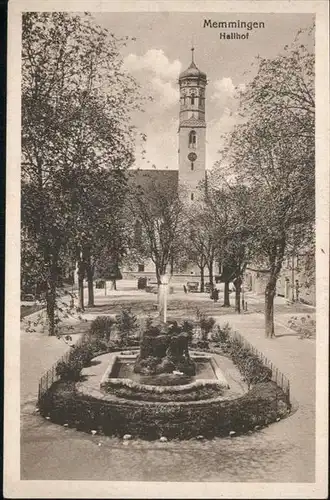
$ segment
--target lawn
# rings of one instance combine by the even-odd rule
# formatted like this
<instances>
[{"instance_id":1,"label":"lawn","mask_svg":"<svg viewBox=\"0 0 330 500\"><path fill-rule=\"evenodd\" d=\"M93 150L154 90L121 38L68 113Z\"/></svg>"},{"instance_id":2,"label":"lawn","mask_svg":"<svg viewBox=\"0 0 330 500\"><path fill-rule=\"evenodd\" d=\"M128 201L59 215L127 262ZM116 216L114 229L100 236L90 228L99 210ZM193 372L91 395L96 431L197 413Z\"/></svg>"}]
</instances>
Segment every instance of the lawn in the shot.
<instances>
[{"instance_id":1,"label":"lawn","mask_svg":"<svg viewBox=\"0 0 330 500\"><path fill-rule=\"evenodd\" d=\"M234 312L234 307L222 307L221 301L216 303L204 296L195 298L183 299L174 297L169 300L167 309L168 313L168 319L174 319L178 320L182 318L195 318L198 310L209 316L231 314ZM115 314L119 313L123 307L130 307L134 314L143 316L157 314L157 297L153 296L149 298L142 298L138 300L134 297L126 297L114 298L111 303L102 303L101 300L93 308L87 309L94 314Z\"/></svg>"}]
</instances>

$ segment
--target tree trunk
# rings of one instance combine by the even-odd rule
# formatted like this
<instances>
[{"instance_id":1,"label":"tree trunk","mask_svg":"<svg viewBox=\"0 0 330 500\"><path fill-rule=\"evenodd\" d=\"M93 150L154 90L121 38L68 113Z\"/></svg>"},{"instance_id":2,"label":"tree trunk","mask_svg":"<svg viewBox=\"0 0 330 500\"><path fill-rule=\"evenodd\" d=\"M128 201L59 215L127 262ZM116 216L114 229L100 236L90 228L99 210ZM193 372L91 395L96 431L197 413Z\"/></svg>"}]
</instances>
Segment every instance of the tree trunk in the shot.
<instances>
[{"instance_id":1,"label":"tree trunk","mask_svg":"<svg viewBox=\"0 0 330 500\"><path fill-rule=\"evenodd\" d=\"M242 281L241 277L239 277L236 279L235 286L235 311L239 313L241 312L241 287Z\"/></svg>"},{"instance_id":2,"label":"tree trunk","mask_svg":"<svg viewBox=\"0 0 330 500\"><path fill-rule=\"evenodd\" d=\"M156 275L158 287L157 300L159 315L161 315L162 307L162 295L163 297L162 290L161 278L166 272L166 266L159 265L156 265Z\"/></svg>"},{"instance_id":3,"label":"tree trunk","mask_svg":"<svg viewBox=\"0 0 330 500\"><path fill-rule=\"evenodd\" d=\"M174 257L172 254L170 261L170 275L173 276L174 270Z\"/></svg>"},{"instance_id":4,"label":"tree trunk","mask_svg":"<svg viewBox=\"0 0 330 500\"><path fill-rule=\"evenodd\" d=\"M94 268L92 264L91 254L91 250L89 246L85 246L83 254L84 264L85 267L88 286L88 307L94 307L94 290L93 286Z\"/></svg>"},{"instance_id":5,"label":"tree trunk","mask_svg":"<svg viewBox=\"0 0 330 500\"><path fill-rule=\"evenodd\" d=\"M82 260L78 260L78 292L79 300L78 307L80 311L84 311L84 282L83 284L84 276L84 264Z\"/></svg>"},{"instance_id":6,"label":"tree trunk","mask_svg":"<svg viewBox=\"0 0 330 500\"><path fill-rule=\"evenodd\" d=\"M56 297L56 275L55 278L52 271L51 271L49 280L47 285L46 296L46 306L48 322L49 327L48 328L48 335L53 337L56 333L55 328L55 319Z\"/></svg>"},{"instance_id":7,"label":"tree trunk","mask_svg":"<svg viewBox=\"0 0 330 500\"><path fill-rule=\"evenodd\" d=\"M210 288L212 291L214 286L213 267L213 260L211 260L208 265L209 274L209 278Z\"/></svg>"},{"instance_id":8,"label":"tree trunk","mask_svg":"<svg viewBox=\"0 0 330 500\"><path fill-rule=\"evenodd\" d=\"M200 277L201 281L200 292L204 292L205 283L204 274L204 266L202 267L200 267Z\"/></svg>"},{"instance_id":9,"label":"tree trunk","mask_svg":"<svg viewBox=\"0 0 330 500\"><path fill-rule=\"evenodd\" d=\"M165 285L161 284L160 284L158 288L158 314L160 318L163 318L164 312L164 299L165 289Z\"/></svg>"},{"instance_id":10,"label":"tree trunk","mask_svg":"<svg viewBox=\"0 0 330 500\"><path fill-rule=\"evenodd\" d=\"M224 302L223 306L226 307L230 307L230 303L229 288L229 281L225 281L224 286Z\"/></svg>"},{"instance_id":11,"label":"tree trunk","mask_svg":"<svg viewBox=\"0 0 330 500\"><path fill-rule=\"evenodd\" d=\"M266 286L265 295L265 332L266 338L271 338L275 336L274 329L274 299L276 291L276 280L271 276Z\"/></svg>"},{"instance_id":12,"label":"tree trunk","mask_svg":"<svg viewBox=\"0 0 330 500\"><path fill-rule=\"evenodd\" d=\"M160 286L161 282L161 273L157 265L156 267L156 271L155 269L156 275L156 276L158 287Z\"/></svg>"},{"instance_id":13,"label":"tree trunk","mask_svg":"<svg viewBox=\"0 0 330 500\"><path fill-rule=\"evenodd\" d=\"M56 255L52 255L49 251L48 245L45 246L46 255L47 255L46 259L48 266L49 272L47 281L46 296L46 309L48 321L48 335L52 336L56 335L56 318L55 320L56 312L56 294L58 273L57 264L57 260Z\"/></svg>"},{"instance_id":14,"label":"tree trunk","mask_svg":"<svg viewBox=\"0 0 330 500\"><path fill-rule=\"evenodd\" d=\"M88 281L88 307L94 307L94 294L93 279L94 271L93 273L93 268L89 262L87 266L86 272Z\"/></svg>"},{"instance_id":15,"label":"tree trunk","mask_svg":"<svg viewBox=\"0 0 330 500\"><path fill-rule=\"evenodd\" d=\"M285 249L285 245L286 241L284 235L280 240L274 242L269 255L270 268L271 270L268 281L265 291L265 334L266 338L271 338L275 336L274 319L274 300L276 293L276 286L278 277L281 270L284 256Z\"/></svg>"}]
</instances>

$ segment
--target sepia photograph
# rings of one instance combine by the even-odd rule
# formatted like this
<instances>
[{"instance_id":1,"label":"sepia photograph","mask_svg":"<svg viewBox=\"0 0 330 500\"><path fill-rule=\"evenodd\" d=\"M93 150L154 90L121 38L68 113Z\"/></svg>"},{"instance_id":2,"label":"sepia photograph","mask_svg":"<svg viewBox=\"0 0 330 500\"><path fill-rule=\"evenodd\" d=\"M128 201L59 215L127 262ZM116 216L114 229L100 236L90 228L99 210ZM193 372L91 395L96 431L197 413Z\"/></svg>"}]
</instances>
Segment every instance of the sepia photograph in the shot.
<instances>
[{"instance_id":1,"label":"sepia photograph","mask_svg":"<svg viewBox=\"0 0 330 500\"><path fill-rule=\"evenodd\" d=\"M98 9L90 2L13 2L9 14L9 80L7 220L6 336L5 445L5 481L9 493L25 498L43 498L82 497L278 498L325 498L327 494L327 383L329 251L329 182L327 114L327 38L326 2L281 2L282 10L268 7L274 2L238 2L196 2L195 9L183 2L100 2Z\"/></svg>"}]
</instances>

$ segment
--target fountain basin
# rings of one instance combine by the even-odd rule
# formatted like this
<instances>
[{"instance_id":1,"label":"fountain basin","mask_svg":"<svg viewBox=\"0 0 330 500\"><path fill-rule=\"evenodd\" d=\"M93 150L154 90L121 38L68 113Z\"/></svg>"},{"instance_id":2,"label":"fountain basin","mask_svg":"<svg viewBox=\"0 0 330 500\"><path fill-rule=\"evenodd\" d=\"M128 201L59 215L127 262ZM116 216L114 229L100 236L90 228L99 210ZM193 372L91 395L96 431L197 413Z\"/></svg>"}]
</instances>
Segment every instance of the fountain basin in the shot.
<instances>
[{"instance_id":1,"label":"fountain basin","mask_svg":"<svg viewBox=\"0 0 330 500\"><path fill-rule=\"evenodd\" d=\"M148 392L176 392L206 385L216 387L221 387L225 389L229 389L228 381L212 355L195 352L191 353L191 359L196 363L196 374L192 376L174 373L170 374L161 374L145 375L134 372L134 364L138 355L138 351L133 352L113 353L109 361L109 364L100 382L100 387L103 388L111 386L122 386L127 385L127 387L139 389Z\"/></svg>"}]
</instances>

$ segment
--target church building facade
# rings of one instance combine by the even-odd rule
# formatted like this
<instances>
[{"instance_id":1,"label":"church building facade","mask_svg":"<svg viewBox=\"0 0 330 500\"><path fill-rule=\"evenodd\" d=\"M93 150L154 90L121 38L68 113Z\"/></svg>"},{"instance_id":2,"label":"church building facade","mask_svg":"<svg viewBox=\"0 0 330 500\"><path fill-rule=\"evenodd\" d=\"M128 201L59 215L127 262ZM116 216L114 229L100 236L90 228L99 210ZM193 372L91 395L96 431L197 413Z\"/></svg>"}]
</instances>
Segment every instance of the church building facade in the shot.
<instances>
[{"instance_id":1,"label":"church building facade","mask_svg":"<svg viewBox=\"0 0 330 500\"><path fill-rule=\"evenodd\" d=\"M188 68L180 73L178 81L180 96L178 132L178 170L147 169L131 170L129 178L134 185L142 185L146 188L152 189L155 184L170 189L178 190L186 203L195 203L200 196L200 187L205 180L206 172L206 124L205 109L207 78L205 73L198 69L194 60L194 48L191 48L191 62ZM146 276L152 279L155 275L154 264L150 261L126 266L123 270L123 276L134 278ZM176 277L184 281L193 274L198 281L198 272L195 266L185 272Z\"/></svg>"}]
</instances>

